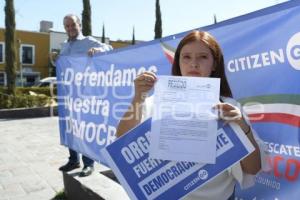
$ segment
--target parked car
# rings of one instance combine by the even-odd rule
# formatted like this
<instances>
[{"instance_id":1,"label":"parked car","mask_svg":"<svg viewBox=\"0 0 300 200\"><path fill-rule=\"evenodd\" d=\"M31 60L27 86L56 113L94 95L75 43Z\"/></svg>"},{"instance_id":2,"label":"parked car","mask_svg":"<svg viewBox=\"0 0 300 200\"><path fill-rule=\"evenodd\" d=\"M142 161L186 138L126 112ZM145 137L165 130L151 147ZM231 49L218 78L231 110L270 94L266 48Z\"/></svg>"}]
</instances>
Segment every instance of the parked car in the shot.
<instances>
[{"instance_id":1,"label":"parked car","mask_svg":"<svg viewBox=\"0 0 300 200\"><path fill-rule=\"evenodd\" d=\"M34 87L49 87L51 86L56 87L57 81L56 77L47 77L43 79L41 79L36 85L35 83Z\"/></svg>"}]
</instances>

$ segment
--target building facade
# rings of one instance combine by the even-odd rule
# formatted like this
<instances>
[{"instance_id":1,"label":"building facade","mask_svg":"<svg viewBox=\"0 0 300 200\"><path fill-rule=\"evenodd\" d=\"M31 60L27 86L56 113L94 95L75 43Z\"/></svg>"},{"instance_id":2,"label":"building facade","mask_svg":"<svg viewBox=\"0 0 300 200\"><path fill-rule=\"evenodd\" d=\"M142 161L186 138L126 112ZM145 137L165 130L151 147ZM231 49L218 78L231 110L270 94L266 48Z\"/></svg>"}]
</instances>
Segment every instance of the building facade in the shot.
<instances>
[{"instance_id":1,"label":"building facade","mask_svg":"<svg viewBox=\"0 0 300 200\"><path fill-rule=\"evenodd\" d=\"M17 47L17 71L16 69L17 77L16 84L19 86L30 86L37 82L40 78L48 76L49 72L49 34L45 33L24 31L20 31L16 31ZM5 64L6 66L5 57L5 29L0 28L0 79L0 86L6 85L6 81Z\"/></svg>"},{"instance_id":2,"label":"building facade","mask_svg":"<svg viewBox=\"0 0 300 200\"><path fill-rule=\"evenodd\" d=\"M65 32L59 32L50 30L52 26L51 22L43 21L42 20L41 24L40 32L28 31L16 30L17 48L17 67L16 74L17 72L16 86L31 86L37 83L41 79L46 77L53 76L53 72L55 69L51 63L49 57L50 52L54 51L59 52L62 46L62 43L67 40L67 36ZM7 78L5 70L5 29L0 27L0 86L5 86L7 83ZM127 41L109 41L109 38L105 38L105 43L108 44L110 43L113 47L114 48L119 48L128 46L131 42ZM100 41L101 41L101 37L94 37Z\"/></svg>"}]
</instances>

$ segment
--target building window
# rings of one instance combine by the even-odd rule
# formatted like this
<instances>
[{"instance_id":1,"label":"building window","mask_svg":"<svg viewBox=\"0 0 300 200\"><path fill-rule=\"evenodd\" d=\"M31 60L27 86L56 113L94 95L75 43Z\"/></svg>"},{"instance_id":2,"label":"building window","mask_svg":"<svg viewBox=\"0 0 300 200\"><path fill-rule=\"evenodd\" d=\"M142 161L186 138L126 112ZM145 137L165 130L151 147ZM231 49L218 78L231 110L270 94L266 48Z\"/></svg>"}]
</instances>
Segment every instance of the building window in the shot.
<instances>
[{"instance_id":1,"label":"building window","mask_svg":"<svg viewBox=\"0 0 300 200\"><path fill-rule=\"evenodd\" d=\"M17 86L21 86L24 87L22 86L29 87L35 85L40 79L40 73L38 72L23 72L23 74L18 73L16 79L16 84Z\"/></svg>"},{"instance_id":2,"label":"building window","mask_svg":"<svg viewBox=\"0 0 300 200\"><path fill-rule=\"evenodd\" d=\"M6 76L5 72L0 72L0 86L6 86Z\"/></svg>"},{"instance_id":3,"label":"building window","mask_svg":"<svg viewBox=\"0 0 300 200\"><path fill-rule=\"evenodd\" d=\"M32 65L34 64L35 56L35 46L31 45L28 45L22 44L20 49L21 51L20 56L21 54L21 63L24 64L28 64Z\"/></svg>"},{"instance_id":4,"label":"building window","mask_svg":"<svg viewBox=\"0 0 300 200\"><path fill-rule=\"evenodd\" d=\"M4 63L4 57L5 57L4 53L5 51L4 42L0 42L0 63Z\"/></svg>"}]
</instances>

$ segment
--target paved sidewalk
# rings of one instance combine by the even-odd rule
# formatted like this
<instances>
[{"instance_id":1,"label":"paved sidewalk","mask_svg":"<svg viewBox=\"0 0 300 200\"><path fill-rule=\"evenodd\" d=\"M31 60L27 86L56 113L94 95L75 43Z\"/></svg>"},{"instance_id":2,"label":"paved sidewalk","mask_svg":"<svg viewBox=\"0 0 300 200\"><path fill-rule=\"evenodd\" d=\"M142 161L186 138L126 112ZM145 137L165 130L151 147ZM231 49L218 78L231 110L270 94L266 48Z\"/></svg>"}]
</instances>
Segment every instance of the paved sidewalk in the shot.
<instances>
[{"instance_id":1,"label":"paved sidewalk","mask_svg":"<svg viewBox=\"0 0 300 200\"><path fill-rule=\"evenodd\" d=\"M48 200L54 197L57 192L63 190L63 182L62 173L58 171L58 167L66 162L68 157L67 147L61 146L59 140L58 121L58 117L46 117L44 118L40 118L13 120L1 120L0 123L0 200Z\"/></svg>"}]
</instances>

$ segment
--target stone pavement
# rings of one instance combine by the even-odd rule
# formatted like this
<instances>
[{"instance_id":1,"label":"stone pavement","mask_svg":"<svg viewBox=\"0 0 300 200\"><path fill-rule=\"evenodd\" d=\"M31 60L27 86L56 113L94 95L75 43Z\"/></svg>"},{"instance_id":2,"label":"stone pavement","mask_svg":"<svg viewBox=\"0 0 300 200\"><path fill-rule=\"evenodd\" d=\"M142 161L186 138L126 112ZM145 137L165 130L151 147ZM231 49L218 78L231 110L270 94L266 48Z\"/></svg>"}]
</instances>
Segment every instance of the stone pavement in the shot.
<instances>
[{"instance_id":1,"label":"stone pavement","mask_svg":"<svg viewBox=\"0 0 300 200\"><path fill-rule=\"evenodd\" d=\"M53 198L57 192L63 190L63 178L62 173L58 169L62 164L66 163L68 156L68 152L67 148L61 145L59 141L58 118L56 117L46 117L44 118L21 119L15 120L0 120L0 200L48 200ZM95 173L100 166L98 163L95 167L96 168Z\"/></svg>"}]
</instances>

